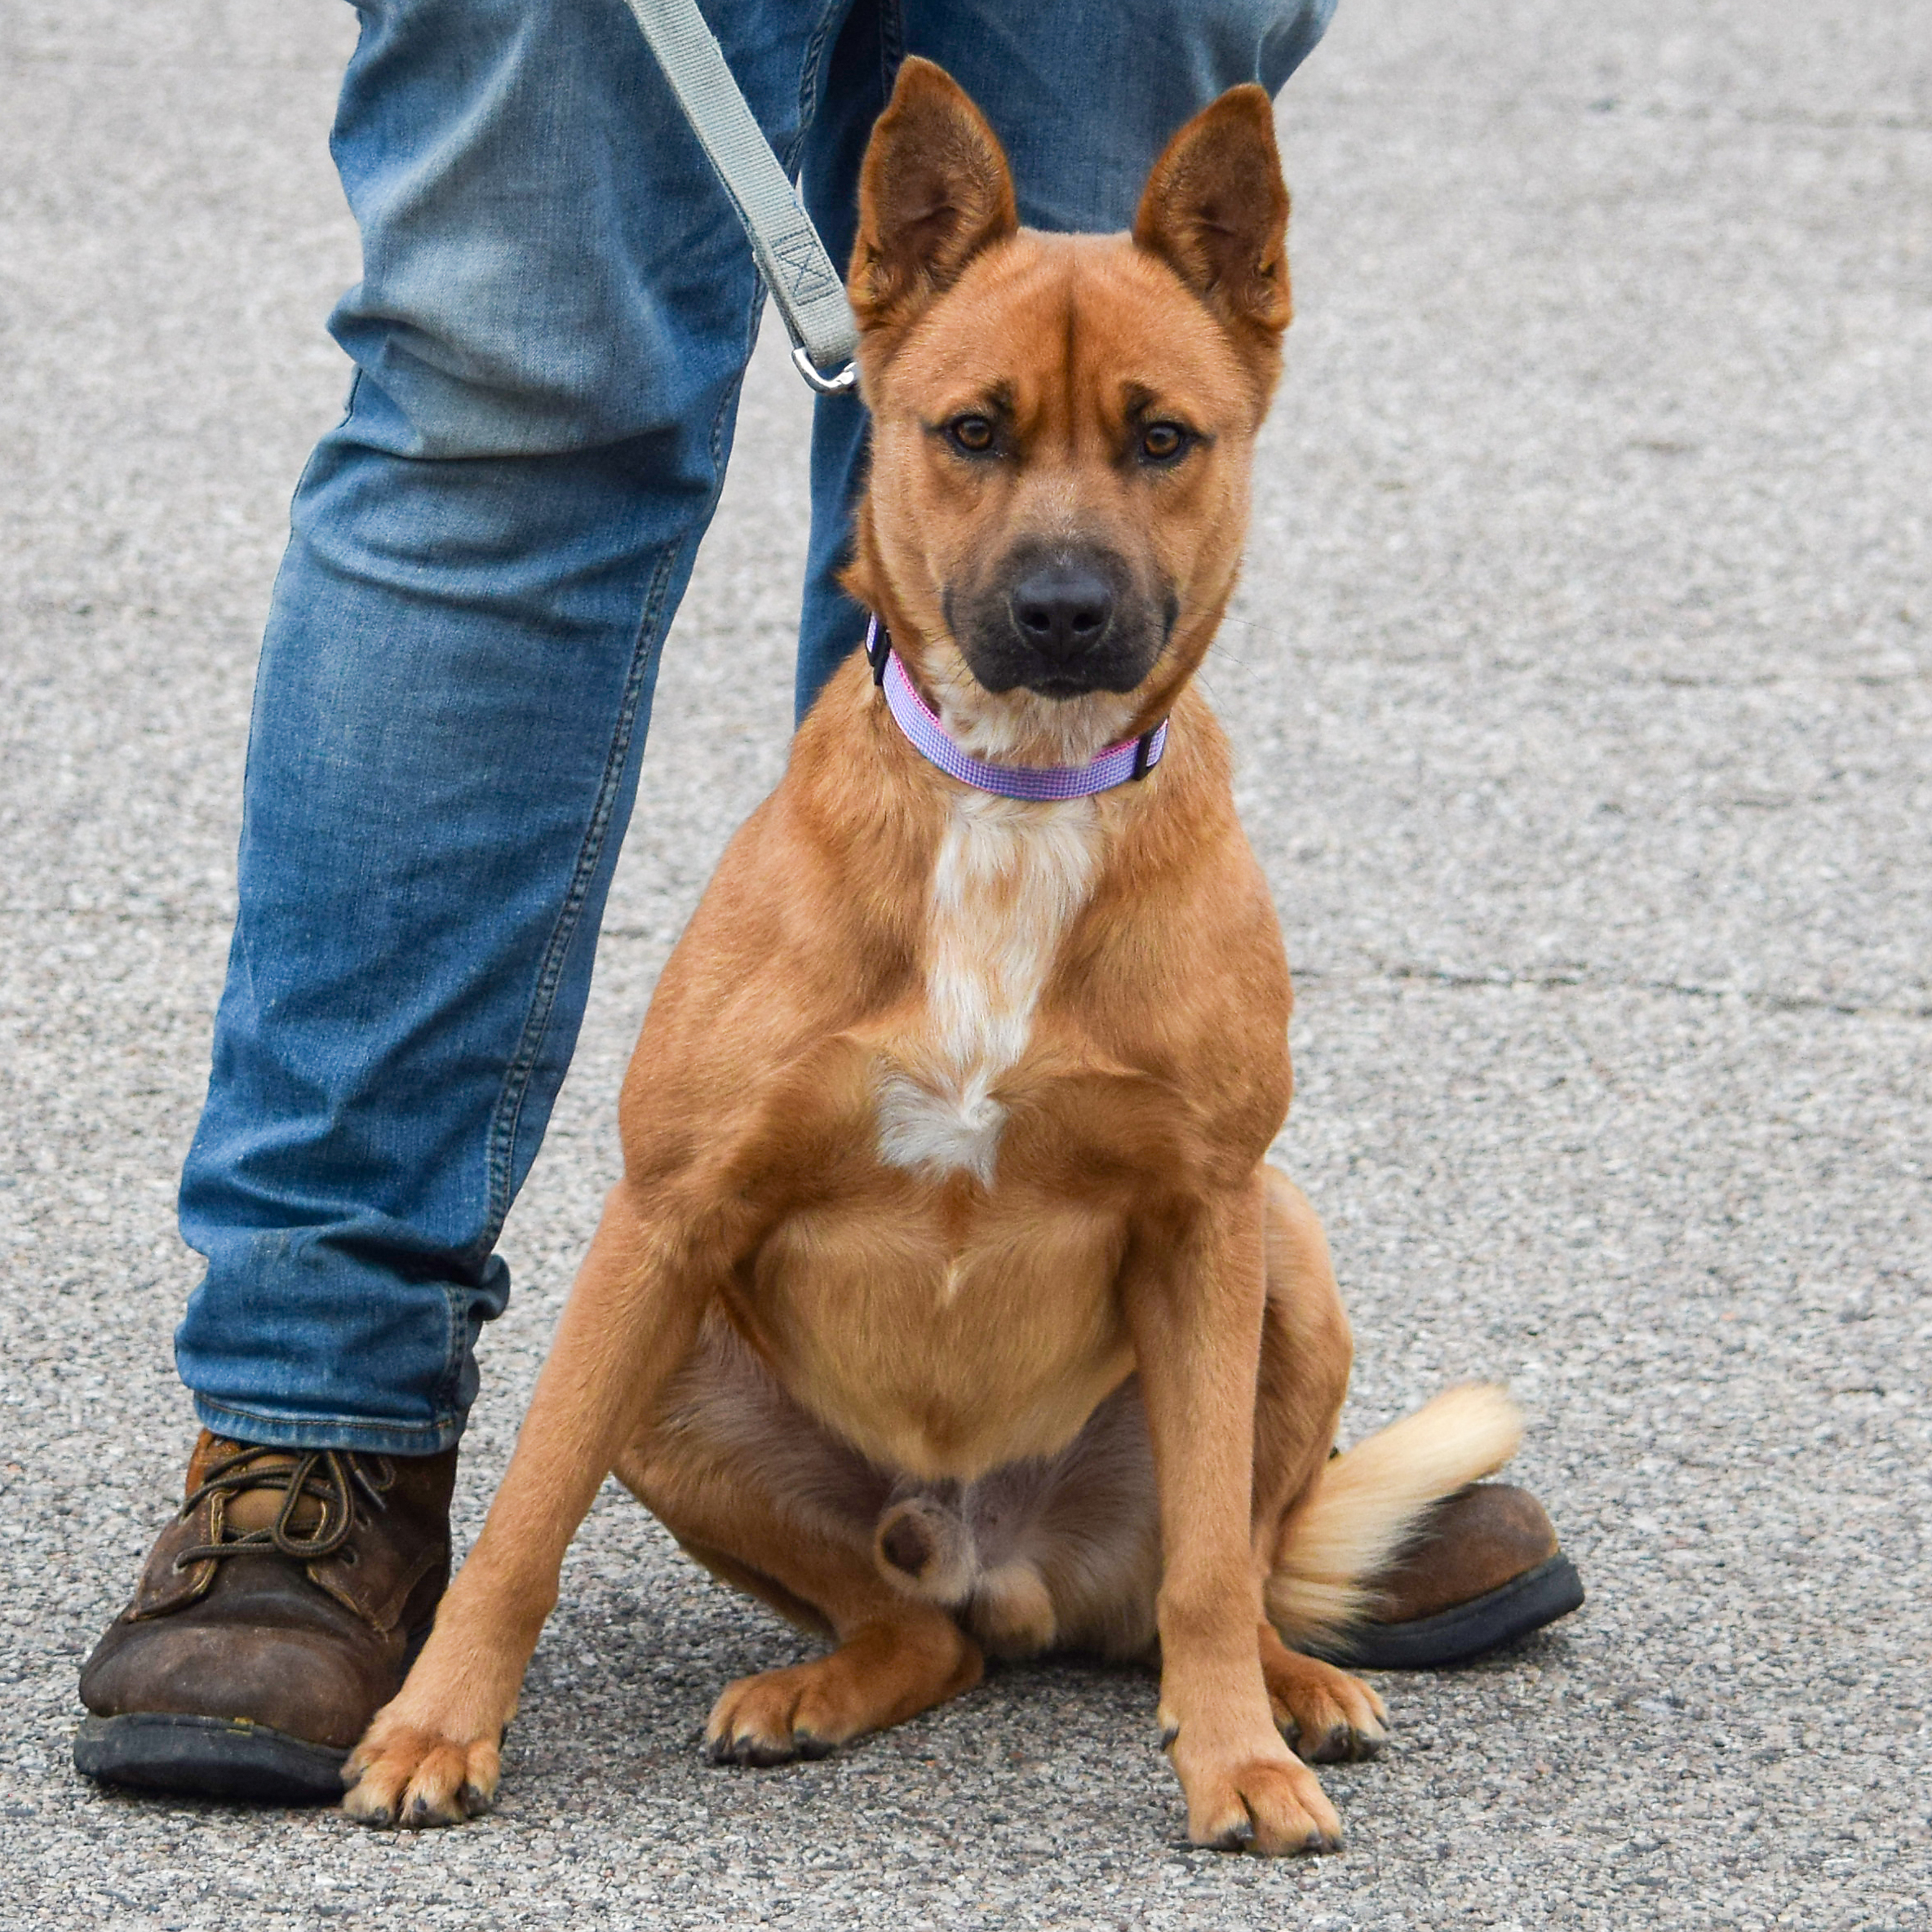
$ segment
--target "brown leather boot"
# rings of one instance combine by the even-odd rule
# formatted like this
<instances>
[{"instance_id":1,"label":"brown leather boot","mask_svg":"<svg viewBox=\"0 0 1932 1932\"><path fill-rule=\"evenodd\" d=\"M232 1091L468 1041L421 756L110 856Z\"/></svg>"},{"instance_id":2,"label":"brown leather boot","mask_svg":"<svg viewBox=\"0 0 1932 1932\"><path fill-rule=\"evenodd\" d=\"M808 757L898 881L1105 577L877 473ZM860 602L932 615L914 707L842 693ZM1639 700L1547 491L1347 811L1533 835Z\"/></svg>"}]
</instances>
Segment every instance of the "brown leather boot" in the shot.
<instances>
[{"instance_id":1,"label":"brown leather boot","mask_svg":"<svg viewBox=\"0 0 1932 1932\"><path fill-rule=\"evenodd\" d=\"M95 1779L199 1796L286 1803L334 1802L341 1797L340 1765L375 1711L397 1692L449 1580L449 1510L457 1451L419 1458L251 1446L202 1432L188 1466L184 1506L151 1550L133 1601L108 1629L81 1673L80 1694L90 1713L73 1745L77 1769Z\"/></svg>"},{"instance_id":2,"label":"brown leather boot","mask_svg":"<svg viewBox=\"0 0 1932 1932\"><path fill-rule=\"evenodd\" d=\"M1522 1637L1580 1607L1585 1596L1579 1573L1561 1549L1551 1520L1533 1496L1514 1485L1492 1483L1473 1486L1438 1504L1399 1562L1374 1580L1376 1613L1323 1651L1336 1661L1368 1668L1431 1668L1457 1664Z\"/></svg>"}]
</instances>

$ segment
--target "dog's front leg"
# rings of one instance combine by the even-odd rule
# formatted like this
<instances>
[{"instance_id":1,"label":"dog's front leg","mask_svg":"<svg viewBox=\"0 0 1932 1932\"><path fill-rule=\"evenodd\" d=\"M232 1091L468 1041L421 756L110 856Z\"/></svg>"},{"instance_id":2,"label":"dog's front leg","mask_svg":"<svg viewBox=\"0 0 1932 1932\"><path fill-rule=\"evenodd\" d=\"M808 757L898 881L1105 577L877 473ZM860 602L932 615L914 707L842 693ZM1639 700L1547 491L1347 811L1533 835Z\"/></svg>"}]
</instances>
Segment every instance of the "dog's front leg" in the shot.
<instances>
[{"instance_id":1,"label":"dog's front leg","mask_svg":"<svg viewBox=\"0 0 1932 1932\"><path fill-rule=\"evenodd\" d=\"M509 1465L478 1540L440 1606L431 1637L398 1695L377 1714L345 1766L346 1810L365 1823L417 1826L457 1823L488 1806L499 1780L499 1748L542 1627L556 1602L562 1558L605 1474L693 1340L712 1273L691 1233L621 1183L613 1192L565 1309Z\"/></svg>"},{"instance_id":2,"label":"dog's front leg","mask_svg":"<svg viewBox=\"0 0 1932 1932\"><path fill-rule=\"evenodd\" d=\"M1273 1718L1255 1642L1261 1603L1250 1544L1256 1393L1266 1286L1261 1176L1250 1185L1149 1221L1136 1231L1122 1279L1155 1462L1164 1559L1158 1611L1162 1654L1160 1715L1163 1737L1188 1801L1190 1837L1195 1842L1277 1854L1338 1847L1340 1820L1314 1776L1283 1744Z\"/></svg>"}]
</instances>

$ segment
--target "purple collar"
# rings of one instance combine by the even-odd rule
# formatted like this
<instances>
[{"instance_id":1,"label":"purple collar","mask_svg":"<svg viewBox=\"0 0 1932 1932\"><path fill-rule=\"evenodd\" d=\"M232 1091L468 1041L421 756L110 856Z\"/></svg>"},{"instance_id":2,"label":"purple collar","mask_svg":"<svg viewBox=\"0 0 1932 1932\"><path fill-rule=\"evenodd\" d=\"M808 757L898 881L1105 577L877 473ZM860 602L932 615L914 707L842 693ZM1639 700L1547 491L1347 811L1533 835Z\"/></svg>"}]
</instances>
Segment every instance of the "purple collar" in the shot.
<instances>
[{"instance_id":1,"label":"purple collar","mask_svg":"<svg viewBox=\"0 0 1932 1932\"><path fill-rule=\"evenodd\" d=\"M890 712L908 740L933 764L959 782L1001 796L1038 802L1065 800L1091 795L1145 777L1164 753L1168 727L1165 720L1146 733L1108 747L1086 765L1041 768L997 764L968 754L950 737L911 679L875 614L869 622L864 647L877 685L883 689Z\"/></svg>"}]
</instances>

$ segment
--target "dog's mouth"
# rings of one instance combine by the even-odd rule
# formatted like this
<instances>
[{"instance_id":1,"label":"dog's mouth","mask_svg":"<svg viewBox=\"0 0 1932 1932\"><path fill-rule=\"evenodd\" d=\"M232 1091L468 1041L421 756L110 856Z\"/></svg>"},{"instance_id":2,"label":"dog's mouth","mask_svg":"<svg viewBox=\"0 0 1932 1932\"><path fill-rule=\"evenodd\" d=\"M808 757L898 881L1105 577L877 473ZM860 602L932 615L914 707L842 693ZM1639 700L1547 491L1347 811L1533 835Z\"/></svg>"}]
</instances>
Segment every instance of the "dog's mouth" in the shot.
<instances>
[{"instance_id":1,"label":"dog's mouth","mask_svg":"<svg viewBox=\"0 0 1932 1932\"><path fill-rule=\"evenodd\" d=\"M1085 695L1096 688L1093 685L1073 677L1059 676L1039 679L1028 682L1024 688L1038 695L1056 701L1065 701Z\"/></svg>"}]
</instances>

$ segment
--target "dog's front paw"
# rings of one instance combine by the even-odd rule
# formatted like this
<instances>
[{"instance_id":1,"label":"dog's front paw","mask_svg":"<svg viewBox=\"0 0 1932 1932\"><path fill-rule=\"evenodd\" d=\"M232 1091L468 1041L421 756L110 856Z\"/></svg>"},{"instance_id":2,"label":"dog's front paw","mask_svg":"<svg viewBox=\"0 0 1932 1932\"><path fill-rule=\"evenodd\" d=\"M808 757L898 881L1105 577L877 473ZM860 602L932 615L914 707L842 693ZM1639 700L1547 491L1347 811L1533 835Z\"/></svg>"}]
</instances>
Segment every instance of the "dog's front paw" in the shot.
<instances>
[{"instance_id":1,"label":"dog's front paw","mask_svg":"<svg viewBox=\"0 0 1932 1932\"><path fill-rule=\"evenodd\" d=\"M418 1828L459 1823L490 1809L501 1776L499 1745L496 1737L465 1741L393 1719L387 1710L379 1714L345 1764L343 1774L348 1789L343 1808L352 1819L371 1827Z\"/></svg>"},{"instance_id":2,"label":"dog's front paw","mask_svg":"<svg viewBox=\"0 0 1932 1932\"><path fill-rule=\"evenodd\" d=\"M1241 1759L1199 1758L1179 1748L1178 1739L1172 1753L1188 1804L1190 1841L1223 1850L1252 1850L1266 1856L1337 1851L1342 1844L1341 1821L1313 1771L1287 1750Z\"/></svg>"},{"instance_id":3,"label":"dog's front paw","mask_svg":"<svg viewBox=\"0 0 1932 1932\"><path fill-rule=\"evenodd\" d=\"M1225 1850L1250 1850L1270 1856L1336 1851L1342 1846L1341 1822L1313 1772L1290 1753L1279 1759L1256 1759L1184 1780L1189 1806L1189 1836L1193 1842Z\"/></svg>"}]
</instances>

